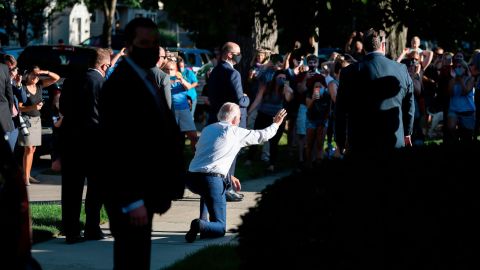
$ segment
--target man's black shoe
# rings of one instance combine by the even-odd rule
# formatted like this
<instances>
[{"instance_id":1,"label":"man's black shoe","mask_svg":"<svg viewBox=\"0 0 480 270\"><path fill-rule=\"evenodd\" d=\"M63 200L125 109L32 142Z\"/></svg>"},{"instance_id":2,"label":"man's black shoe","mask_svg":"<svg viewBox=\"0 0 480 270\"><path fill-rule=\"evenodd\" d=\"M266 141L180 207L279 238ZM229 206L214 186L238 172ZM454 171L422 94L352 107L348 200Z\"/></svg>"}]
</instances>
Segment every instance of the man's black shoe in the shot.
<instances>
[{"instance_id":1,"label":"man's black shoe","mask_svg":"<svg viewBox=\"0 0 480 270\"><path fill-rule=\"evenodd\" d=\"M200 232L200 219L195 219L191 221L190 229L185 236L186 241L189 243L191 243L195 241L198 233Z\"/></svg>"},{"instance_id":2,"label":"man's black shoe","mask_svg":"<svg viewBox=\"0 0 480 270\"><path fill-rule=\"evenodd\" d=\"M80 243L85 241L85 238L80 235L75 235L77 236L66 236L66 242L67 244L71 244Z\"/></svg>"},{"instance_id":3,"label":"man's black shoe","mask_svg":"<svg viewBox=\"0 0 480 270\"><path fill-rule=\"evenodd\" d=\"M244 196L245 195L236 192L232 190L230 190L226 192L226 201L229 202L235 202L242 201Z\"/></svg>"},{"instance_id":4,"label":"man's black shoe","mask_svg":"<svg viewBox=\"0 0 480 270\"><path fill-rule=\"evenodd\" d=\"M101 230L96 232L91 233L87 231L84 234L85 239L88 240L99 240L106 239L107 237Z\"/></svg>"}]
</instances>

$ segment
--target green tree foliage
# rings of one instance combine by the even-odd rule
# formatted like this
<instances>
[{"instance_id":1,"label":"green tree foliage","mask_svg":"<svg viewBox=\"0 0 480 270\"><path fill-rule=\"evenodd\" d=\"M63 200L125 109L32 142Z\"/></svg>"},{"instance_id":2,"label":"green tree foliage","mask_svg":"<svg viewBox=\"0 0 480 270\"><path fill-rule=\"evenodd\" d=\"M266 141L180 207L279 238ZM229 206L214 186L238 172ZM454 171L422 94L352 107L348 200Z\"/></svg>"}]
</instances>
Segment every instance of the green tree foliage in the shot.
<instances>
[{"instance_id":1,"label":"green tree foliage","mask_svg":"<svg viewBox=\"0 0 480 270\"><path fill-rule=\"evenodd\" d=\"M5 27L8 34L9 33L17 33L18 39L22 47L28 43L27 28L31 24L33 36L29 38L38 38L42 32L43 28L43 23L45 19L45 15L44 11L49 2L46 0L2 0L0 3L1 8L0 9L0 27ZM13 17L16 17L16 24L12 25Z\"/></svg>"},{"instance_id":2,"label":"green tree foliage","mask_svg":"<svg viewBox=\"0 0 480 270\"><path fill-rule=\"evenodd\" d=\"M277 29L279 36L277 44L283 54L291 49L294 41L298 40L308 47L308 37L312 35L315 28L319 28L319 47L343 47L350 33L355 30L364 31L372 27L386 29L390 36L395 41L391 49L393 54L407 45L411 36L417 35L426 40L431 40L448 50L456 51L462 48L462 41L474 42L480 33L480 9L476 8L475 0L427 0L423 1L405 0L333 0L321 1L317 0L289 1L278 1L273 1L273 14L267 15L263 14L263 24ZM254 34L255 24L255 15L271 1L261 0L235 1L205 0L188 0L182 1L166 0L164 3L171 19L180 23L181 26L195 33L192 37L198 46L212 48L230 39L246 40ZM273 15L277 22L275 26L271 24Z\"/></svg>"}]
</instances>

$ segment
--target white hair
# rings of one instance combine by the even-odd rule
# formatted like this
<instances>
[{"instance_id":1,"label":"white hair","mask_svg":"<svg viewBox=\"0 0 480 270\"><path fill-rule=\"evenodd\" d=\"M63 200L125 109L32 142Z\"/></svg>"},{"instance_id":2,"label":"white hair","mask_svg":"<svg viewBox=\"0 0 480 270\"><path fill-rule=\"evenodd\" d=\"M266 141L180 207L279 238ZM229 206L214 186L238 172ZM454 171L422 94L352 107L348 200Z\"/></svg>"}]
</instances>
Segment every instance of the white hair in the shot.
<instances>
[{"instance_id":1,"label":"white hair","mask_svg":"<svg viewBox=\"0 0 480 270\"><path fill-rule=\"evenodd\" d=\"M219 110L218 114L217 115L217 119L220 121L225 121L229 122L233 120L235 117L240 115L240 109L238 105L234 103L230 102L225 102Z\"/></svg>"}]
</instances>

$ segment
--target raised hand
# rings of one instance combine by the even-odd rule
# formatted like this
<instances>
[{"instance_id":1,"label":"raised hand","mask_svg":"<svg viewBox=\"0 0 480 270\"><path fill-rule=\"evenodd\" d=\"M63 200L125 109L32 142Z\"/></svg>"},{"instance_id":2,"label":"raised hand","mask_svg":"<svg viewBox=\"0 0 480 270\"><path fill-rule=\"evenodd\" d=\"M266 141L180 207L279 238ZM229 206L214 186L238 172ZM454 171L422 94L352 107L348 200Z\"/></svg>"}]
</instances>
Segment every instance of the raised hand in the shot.
<instances>
[{"instance_id":1,"label":"raised hand","mask_svg":"<svg viewBox=\"0 0 480 270\"><path fill-rule=\"evenodd\" d=\"M284 119L287 114L287 111L284 109L280 109L282 110L279 110L273 119L273 122L279 125L283 122Z\"/></svg>"}]
</instances>

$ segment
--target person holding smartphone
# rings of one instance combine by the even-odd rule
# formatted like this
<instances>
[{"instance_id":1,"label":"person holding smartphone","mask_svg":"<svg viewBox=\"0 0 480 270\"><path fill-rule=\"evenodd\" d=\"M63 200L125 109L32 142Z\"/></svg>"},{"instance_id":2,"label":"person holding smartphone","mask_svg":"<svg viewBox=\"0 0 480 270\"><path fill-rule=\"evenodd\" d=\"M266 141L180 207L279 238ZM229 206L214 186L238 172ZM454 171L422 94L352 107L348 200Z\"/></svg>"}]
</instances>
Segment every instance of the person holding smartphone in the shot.
<instances>
[{"instance_id":1,"label":"person holding smartphone","mask_svg":"<svg viewBox=\"0 0 480 270\"><path fill-rule=\"evenodd\" d=\"M41 145L42 133L42 127L41 123L40 110L43 106L42 93L43 88L51 85L60 79L59 75L50 71L42 70L37 66L32 66L26 70L24 77L26 78L24 88L26 92L27 98L25 102L19 102L19 108L22 113L29 121L31 125L29 128L29 136L25 136L20 133L19 135L18 142L20 146L24 146L23 165L23 173L25 184L30 186L30 183L39 183L39 181L30 175L33 161L33 158L36 147Z\"/></svg>"},{"instance_id":2,"label":"person holding smartphone","mask_svg":"<svg viewBox=\"0 0 480 270\"><path fill-rule=\"evenodd\" d=\"M258 113L255 120L254 129L262 129L267 127L272 124L273 119L279 110L283 108L285 102L289 102L293 97L293 91L287 82L286 72L283 70L277 70L274 74L272 80L268 82L266 87L260 88L258 93L248 112L250 114L253 110L258 109ZM270 158L266 170L269 172L274 172L278 153L278 144L285 128L285 123L281 123L278 128L278 133L269 140L269 154ZM248 160L253 160L257 150L257 146L253 145L249 147Z\"/></svg>"},{"instance_id":3,"label":"person holding smartphone","mask_svg":"<svg viewBox=\"0 0 480 270\"><path fill-rule=\"evenodd\" d=\"M165 64L164 71L169 76L170 80L172 99L172 104L174 111L176 120L182 132L185 132L191 143L190 144L192 151L195 152L195 145L198 139L196 128L190 109L187 96L187 90L192 88L192 84L190 84L184 77L183 79L182 73L178 71L176 62L170 60Z\"/></svg>"}]
</instances>

